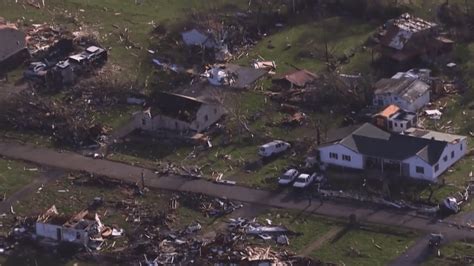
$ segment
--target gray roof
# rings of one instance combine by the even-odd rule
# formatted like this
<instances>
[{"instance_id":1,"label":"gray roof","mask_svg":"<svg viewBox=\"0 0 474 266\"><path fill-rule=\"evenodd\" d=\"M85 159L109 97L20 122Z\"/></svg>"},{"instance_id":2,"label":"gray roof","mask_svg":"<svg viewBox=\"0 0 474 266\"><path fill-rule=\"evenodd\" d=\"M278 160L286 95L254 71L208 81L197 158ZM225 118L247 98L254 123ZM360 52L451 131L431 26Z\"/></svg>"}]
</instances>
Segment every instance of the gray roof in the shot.
<instances>
[{"instance_id":1,"label":"gray roof","mask_svg":"<svg viewBox=\"0 0 474 266\"><path fill-rule=\"evenodd\" d=\"M429 139L433 139L446 142L453 143L466 139L466 136L457 135L440 132L428 130L417 128L410 128L405 131L405 134L421 138Z\"/></svg>"},{"instance_id":2,"label":"gray roof","mask_svg":"<svg viewBox=\"0 0 474 266\"><path fill-rule=\"evenodd\" d=\"M402 98L411 103L419 97L424 94L430 89L429 85L422 81L414 78L406 78L394 79L381 79L374 85L375 89L375 94L392 94L397 95Z\"/></svg>"},{"instance_id":3,"label":"gray roof","mask_svg":"<svg viewBox=\"0 0 474 266\"><path fill-rule=\"evenodd\" d=\"M416 155L431 165L437 164L447 143L443 141L434 140L386 132L369 123L366 123L360 127L338 143L358 153L368 156L392 160L401 161Z\"/></svg>"}]
</instances>

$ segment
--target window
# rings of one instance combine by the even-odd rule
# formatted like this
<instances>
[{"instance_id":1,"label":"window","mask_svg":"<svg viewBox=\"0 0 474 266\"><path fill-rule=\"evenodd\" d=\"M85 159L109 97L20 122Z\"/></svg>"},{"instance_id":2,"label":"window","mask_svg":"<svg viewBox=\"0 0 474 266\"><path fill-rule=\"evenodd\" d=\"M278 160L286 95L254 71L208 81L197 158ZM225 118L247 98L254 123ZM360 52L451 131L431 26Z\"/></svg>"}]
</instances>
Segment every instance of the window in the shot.
<instances>
[{"instance_id":1,"label":"window","mask_svg":"<svg viewBox=\"0 0 474 266\"><path fill-rule=\"evenodd\" d=\"M208 115L205 115L204 120L207 122L209 120Z\"/></svg>"},{"instance_id":2,"label":"window","mask_svg":"<svg viewBox=\"0 0 474 266\"><path fill-rule=\"evenodd\" d=\"M446 156L443 157L444 162L447 162L448 157Z\"/></svg>"},{"instance_id":3,"label":"window","mask_svg":"<svg viewBox=\"0 0 474 266\"><path fill-rule=\"evenodd\" d=\"M461 142L460 147L461 152L463 150L463 146Z\"/></svg>"},{"instance_id":4,"label":"window","mask_svg":"<svg viewBox=\"0 0 474 266\"><path fill-rule=\"evenodd\" d=\"M217 110L218 109L214 108L214 114L217 114Z\"/></svg>"},{"instance_id":5,"label":"window","mask_svg":"<svg viewBox=\"0 0 474 266\"><path fill-rule=\"evenodd\" d=\"M342 155L342 160L347 161L351 162L349 161L351 161L351 156L347 155Z\"/></svg>"},{"instance_id":6,"label":"window","mask_svg":"<svg viewBox=\"0 0 474 266\"><path fill-rule=\"evenodd\" d=\"M416 173L424 174L424 168L420 166L416 166Z\"/></svg>"},{"instance_id":7,"label":"window","mask_svg":"<svg viewBox=\"0 0 474 266\"><path fill-rule=\"evenodd\" d=\"M334 159L338 159L338 155L339 154L330 152L329 155L330 158Z\"/></svg>"},{"instance_id":8,"label":"window","mask_svg":"<svg viewBox=\"0 0 474 266\"><path fill-rule=\"evenodd\" d=\"M398 123L394 123L395 127L398 127Z\"/></svg>"},{"instance_id":9,"label":"window","mask_svg":"<svg viewBox=\"0 0 474 266\"><path fill-rule=\"evenodd\" d=\"M439 164L436 164L434 167L435 172L438 172L439 170Z\"/></svg>"},{"instance_id":10,"label":"window","mask_svg":"<svg viewBox=\"0 0 474 266\"><path fill-rule=\"evenodd\" d=\"M145 126L146 124L146 120L144 117L142 120L142 125Z\"/></svg>"},{"instance_id":11,"label":"window","mask_svg":"<svg viewBox=\"0 0 474 266\"><path fill-rule=\"evenodd\" d=\"M453 150L451 153L451 158L455 158L454 157L455 154Z\"/></svg>"}]
</instances>

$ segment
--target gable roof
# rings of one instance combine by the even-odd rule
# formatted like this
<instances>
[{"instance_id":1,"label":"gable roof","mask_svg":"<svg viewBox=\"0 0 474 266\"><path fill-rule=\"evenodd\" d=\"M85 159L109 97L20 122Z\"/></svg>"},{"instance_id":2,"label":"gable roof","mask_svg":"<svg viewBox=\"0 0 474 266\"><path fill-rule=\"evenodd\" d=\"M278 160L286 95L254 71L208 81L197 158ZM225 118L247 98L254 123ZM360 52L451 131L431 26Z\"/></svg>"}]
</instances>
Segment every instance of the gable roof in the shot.
<instances>
[{"instance_id":1,"label":"gable roof","mask_svg":"<svg viewBox=\"0 0 474 266\"><path fill-rule=\"evenodd\" d=\"M15 26L9 25L0 25L0 62L5 60L17 53L25 49L26 49L26 34L18 30Z\"/></svg>"},{"instance_id":2,"label":"gable roof","mask_svg":"<svg viewBox=\"0 0 474 266\"><path fill-rule=\"evenodd\" d=\"M285 80L299 87L303 87L307 84L313 81L319 77L315 74L305 69L301 70L291 71L281 75L274 79L277 80Z\"/></svg>"},{"instance_id":3,"label":"gable roof","mask_svg":"<svg viewBox=\"0 0 474 266\"><path fill-rule=\"evenodd\" d=\"M402 161L416 155L429 164L433 165L437 163L447 144L446 142L436 140L421 138L405 135L390 133L382 130L369 123L366 123L340 141L338 143L358 153L368 156L387 159L390 160Z\"/></svg>"},{"instance_id":4,"label":"gable roof","mask_svg":"<svg viewBox=\"0 0 474 266\"><path fill-rule=\"evenodd\" d=\"M196 119L196 115L198 111L203 105L211 103L200 100L199 99L178 94L163 92L158 92L157 96L153 102L153 106L157 108L161 114L180 120L188 122L192 122Z\"/></svg>"},{"instance_id":5,"label":"gable roof","mask_svg":"<svg viewBox=\"0 0 474 266\"><path fill-rule=\"evenodd\" d=\"M424 94L429 90L430 86L424 82L420 80L413 78L403 78L395 79L391 78L389 79L381 79L374 85L375 89L375 94L393 94L397 95L401 98L411 103Z\"/></svg>"}]
</instances>

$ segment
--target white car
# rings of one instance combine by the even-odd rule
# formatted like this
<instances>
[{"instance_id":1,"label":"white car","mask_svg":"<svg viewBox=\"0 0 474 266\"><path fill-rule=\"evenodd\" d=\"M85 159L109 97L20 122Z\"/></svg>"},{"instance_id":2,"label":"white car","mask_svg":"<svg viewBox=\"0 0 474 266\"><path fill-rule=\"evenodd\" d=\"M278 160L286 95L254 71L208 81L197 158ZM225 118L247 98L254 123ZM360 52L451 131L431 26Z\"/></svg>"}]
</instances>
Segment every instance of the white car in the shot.
<instances>
[{"instance_id":1,"label":"white car","mask_svg":"<svg viewBox=\"0 0 474 266\"><path fill-rule=\"evenodd\" d=\"M280 140L275 140L273 141L265 144L261 146L260 147L258 152L260 156L265 157L269 157L271 156L282 152L285 151L291 147L292 146L288 143Z\"/></svg>"},{"instance_id":2,"label":"white car","mask_svg":"<svg viewBox=\"0 0 474 266\"><path fill-rule=\"evenodd\" d=\"M316 174L317 173L314 173L311 175L303 173L301 174L300 174L293 185L293 187L300 188L304 188L308 186L315 180Z\"/></svg>"},{"instance_id":3,"label":"white car","mask_svg":"<svg viewBox=\"0 0 474 266\"><path fill-rule=\"evenodd\" d=\"M278 182L281 185L288 185L294 181L297 177L299 173L296 169L288 169L283 175L279 177Z\"/></svg>"}]
</instances>

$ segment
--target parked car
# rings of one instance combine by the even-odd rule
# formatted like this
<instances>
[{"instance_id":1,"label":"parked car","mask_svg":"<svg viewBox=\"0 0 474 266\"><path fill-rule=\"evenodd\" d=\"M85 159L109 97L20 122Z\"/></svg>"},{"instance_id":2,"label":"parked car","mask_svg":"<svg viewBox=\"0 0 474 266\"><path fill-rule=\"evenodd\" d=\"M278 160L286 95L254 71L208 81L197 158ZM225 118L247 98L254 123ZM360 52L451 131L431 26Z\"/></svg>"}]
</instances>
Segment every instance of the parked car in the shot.
<instances>
[{"instance_id":1,"label":"parked car","mask_svg":"<svg viewBox=\"0 0 474 266\"><path fill-rule=\"evenodd\" d=\"M291 147L292 146L288 143L280 140L275 140L273 141L265 144L261 146L260 147L258 152L260 156L265 157L269 157L285 151Z\"/></svg>"},{"instance_id":2,"label":"parked car","mask_svg":"<svg viewBox=\"0 0 474 266\"><path fill-rule=\"evenodd\" d=\"M293 182L298 176L299 172L295 169L288 169L284 174L279 177L278 183L281 185L287 185Z\"/></svg>"},{"instance_id":3,"label":"parked car","mask_svg":"<svg viewBox=\"0 0 474 266\"><path fill-rule=\"evenodd\" d=\"M301 174L300 174L296 180L293 185L293 187L300 188L304 188L308 186L315 180L316 174L316 173L311 174L311 175L303 173Z\"/></svg>"}]
</instances>

